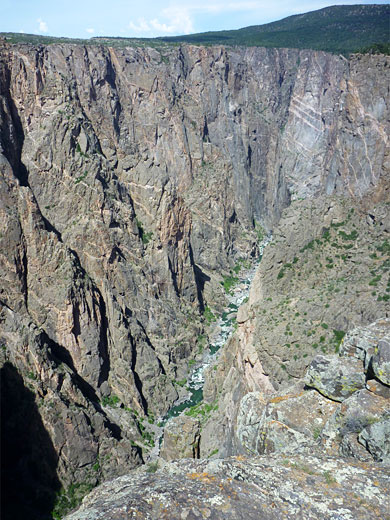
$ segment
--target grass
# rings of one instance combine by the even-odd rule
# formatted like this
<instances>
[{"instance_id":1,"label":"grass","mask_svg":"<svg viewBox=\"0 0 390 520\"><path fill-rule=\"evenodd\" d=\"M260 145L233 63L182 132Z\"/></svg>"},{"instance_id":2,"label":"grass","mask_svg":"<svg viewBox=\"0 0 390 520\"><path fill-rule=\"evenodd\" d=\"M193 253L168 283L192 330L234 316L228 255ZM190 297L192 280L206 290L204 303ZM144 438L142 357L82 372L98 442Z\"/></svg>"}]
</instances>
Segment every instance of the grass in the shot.
<instances>
[{"instance_id":1,"label":"grass","mask_svg":"<svg viewBox=\"0 0 390 520\"><path fill-rule=\"evenodd\" d=\"M180 381L173 380L173 383L179 385L177 386L184 387L186 385L187 381L187 379L182 379L184 380L178 380Z\"/></svg>"},{"instance_id":2,"label":"grass","mask_svg":"<svg viewBox=\"0 0 390 520\"><path fill-rule=\"evenodd\" d=\"M202 400L201 402L193 406L185 411L185 415L192 417L197 417L202 416L200 417L206 418L213 410L217 410L218 406L215 402L211 404L204 403Z\"/></svg>"},{"instance_id":3,"label":"grass","mask_svg":"<svg viewBox=\"0 0 390 520\"><path fill-rule=\"evenodd\" d=\"M389 40L388 35L388 24L389 8L384 5L356 6L333 6L303 14L288 17L278 21L263 25L256 25L237 30L210 32L181 36L160 38L166 42L184 42L207 45L217 44L274 47L301 48L308 48L346 54L360 49L366 52L373 52L386 51Z\"/></svg>"}]
</instances>

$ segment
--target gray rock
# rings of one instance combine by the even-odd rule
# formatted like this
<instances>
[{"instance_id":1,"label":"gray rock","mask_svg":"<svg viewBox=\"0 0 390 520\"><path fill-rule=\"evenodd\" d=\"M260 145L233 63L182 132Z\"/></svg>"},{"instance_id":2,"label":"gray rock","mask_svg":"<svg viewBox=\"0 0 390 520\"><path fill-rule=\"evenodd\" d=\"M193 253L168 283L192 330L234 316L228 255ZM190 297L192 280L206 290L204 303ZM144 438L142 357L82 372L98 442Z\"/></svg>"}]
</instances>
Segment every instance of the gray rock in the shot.
<instances>
[{"instance_id":1,"label":"gray rock","mask_svg":"<svg viewBox=\"0 0 390 520\"><path fill-rule=\"evenodd\" d=\"M165 518L171 520L193 519L238 520L278 520L282 518L287 520L325 518L329 520L373 520L378 518L387 518L390 505L388 492L390 481L387 467L374 463L370 466L358 462L306 455L282 457L273 456L245 458L241 457L209 461L183 461L167 464L160 469L148 467L140 472L135 472L102 485L85 498L79 510L67 516L65 520L113 520L118 518L125 520L138 517L148 520L159 520Z\"/></svg>"},{"instance_id":2,"label":"gray rock","mask_svg":"<svg viewBox=\"0 0 390 520\"><path fill-rule=\"evenodd\" d=\"M386 385L390 386L390 336L380 340L377 347L376 352L372 359L372 367L374 372L376 376L380 381Z\"/></svg>"},{"instance_id":3,"label":"gray rock","mask_svg":"<svg viewBox=\"0 0 390 520\"><path fill-rule=\"evenodd\" d=\"M381 383L381 382L375 379L371 379L366 382L366 389L374 393L387 399L390 399L390 387Z\"/></svg>"},{"instance_id":4,"label":"gray rock","mask_svg":"<svg viewBox=\"0 0 390 520\"><path fill-rule=\"evenodd\" d=\"M199 420L195 418L183 415L178 417L172 418L167 424L165 428L160 454L161 457L166 460L172 460L180 458L199 458L200 424Z\"/></svg>"},{"instance_id":5,"label":"gray rock","mask_svg":"<svg viewBox=\"0 0 390 520\"><path fill-rule=\"evenodd\" d=\"M258 445L262 428L264 414L267 402L261 392L252 392L247 394L241 399L237 416L237 426L236 433L240 443L246 452L258 454Z\"/></svg>"},{"instance_id":6,"label":"gray rock","mask_svg":"<svg viewBox=\"0 0 390 520\"><path fill-rule=\"evenodd\" d=\"M380 461L390 463L390 417L385 417L369 425L361 431L358 437L359 442L364 445L376 461Z\"/></svg>"},{"instance_id":7,"label":"gray rock","mask_svg":"<svg viewBox=\"0 0 390 520\"><path fill-rule=\"evenodd\" d=\"M390 319L383 318L365 327L358 327L350 331L348 331L340 347L340 356L353 356L360 359L364 362L365 371L367 371L370 365L371 359L374 354L379 341L383 337L389 332L390 326Z\"/></svg>"},{"instance_id":8,"label":"gray rock","mask_svg":"<svg viewBox=\"0 0 390 520\"><path fill-rule=\"evenodd\" d=\"M321 288L332 269L325 267L326 256L338 257L337 267L344 265L349 286L364 285L360 267L351 279L357 257L367 259L367 232L350 244L351 261L344 252L344 240L330 224L348 219L349 206L375 190L372 214L376 224L368 224L370 240L377 241L389 223L383 208L388 111L387 56L358 56L349 60L323 52L254 48L227 49L186 46L159 51L148 48L111 48L98 45L4 45L0 48L0 167L0 254L1 334L10 360L32 388L40 403L39 412L53 442L58 462L58 476L64 485L110 478L141 462L138 449L130 444L138 441L136 414L163 415L178 396L174 382L188 376L188 360L197 350L196 339L203 330L201 310L205 304L223 305L221 274L232 268L236 257L256 253L255 218L272 228L292 199L297 204L285 214L278 238L281 245L277 254L265 256L262 297L270 299L270 310L279 316L281 300ZM286 314L283 323L265 316L267 328L243 318L243 338L256 328L250 350L239 361L235 375L226 363L227 382L218 441L227 446L225 452L235 452L234 426L238 403L247 391L257 391L288 379L302 376L315 348L295 338L286 345L286 326L296 315L298 302L285 302ZM329 336L353 323L368 323L383 313L385 301L348 293L328 310ZM320 248L326 276L319 280L308 248L294 264L293 243L299 250L321 235L325 226L330 229L331 240ZM324 306L306 302L300 311L311 313L311 323L298 322L299 338L324 316ZM278 286L276 267L285 260L288 249L297 278L285 275ZM355 196L345 204L318 198L326 194ZM122 408L114 413L102 402L109 397ZM310 337L316 341L324 331L319 325ZM348 225L361 225L356 214ZM383 290L384 280L378 283L378 292Z\"/></svg>"},{"instance_id":9,"label":"gray rock","mask_svg":"<svg viewBox=\"0 0 390 520\"><path fill-rule=\"evenodd\" d=\"M316 389L328 398L341 402L359 390L365 388L365 379L362 361L351 358L340 358L336 356L317 356L312 362L307 371L304 380L307 385Z\"/></svg>"},{"instance_id":10,"label":"gray rock","mask_svg":"<svg viewBox=\"0 0 390 520\"><path fill-rule=\"evenodd\" d=\"M352 456L362 460L367 460L367 452L361 449L367 445L360 443L359 436L363 430L371 425L381 422L387 418L389 411L389 400L375 394L364 389L354 393L352 396L344 400L341 405L337 407L333 414L326 423L321 434L323 448L328 453L334 455L340 453L345 456Z\"/></svg>"}]
</instances>

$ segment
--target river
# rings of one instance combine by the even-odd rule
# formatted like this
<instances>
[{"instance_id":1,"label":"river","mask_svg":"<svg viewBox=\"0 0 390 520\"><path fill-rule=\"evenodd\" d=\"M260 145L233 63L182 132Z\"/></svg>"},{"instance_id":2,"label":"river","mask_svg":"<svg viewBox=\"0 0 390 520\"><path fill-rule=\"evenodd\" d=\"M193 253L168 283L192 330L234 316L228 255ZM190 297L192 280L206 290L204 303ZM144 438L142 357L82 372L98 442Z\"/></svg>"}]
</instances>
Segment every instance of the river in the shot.
<instances>
[{"instance_id":1,"label":"river","mask_svg":"<svg viewBox=\"0 0 390 520\"><path fill-rule=\"evenodd\" d=\"M214 329L210 336L210 342L203 355L202 360L195 365L188 379L186 387L188 391L187 396L176 401L163 418L160 418L158 425L153 425L153 430L155 434L155 446L148 455L147 461L155 459L159 454L165 426L171 419L178 416L188 409L196 405L202 401L203 397L203 390L206 369L211 365L215 365L219 356L221 347L225 344L235 329L237 311L240 306L249 295L250 286L256 271L263 255L264 249L272 239L272 235L268 235L259 245L259 258L248 268L242 267L237 275L238 281L227 295L227 306L219 318L213 325Z\"/></svg>"}]
</instances>

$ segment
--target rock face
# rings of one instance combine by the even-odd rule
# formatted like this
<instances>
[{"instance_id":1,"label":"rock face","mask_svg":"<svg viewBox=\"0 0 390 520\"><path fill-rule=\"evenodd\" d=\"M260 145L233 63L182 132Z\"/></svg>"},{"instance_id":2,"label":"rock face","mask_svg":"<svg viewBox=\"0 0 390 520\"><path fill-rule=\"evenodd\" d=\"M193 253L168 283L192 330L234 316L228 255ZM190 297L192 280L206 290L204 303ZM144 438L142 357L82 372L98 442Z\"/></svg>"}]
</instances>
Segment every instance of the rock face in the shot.
<instances>
[{"instance_id":1,"label":"rock face","mask_svg":"<svg viewBox=\"0 0 390 520\"><path fill-rule=\"evenodd\" d=\"M375 354L372 358L372 368L376 377L384 384L390 386L390 334L387 337L383 339L378 343L377 350Z\"/></svg>"},{"instance_id":2,"label":"rock face","mask_svg":"<svg viewBox=\"0 0 390 520\"><path fill-rule=\"evenodd\" d=\"M386 468L375 464L369 467L361 463L329 458L321 459L311 456L274 457L270 456L247 459L242 457L209 461L179 461L166 465L152 474L138 472L106 483L96 489L86 498L78 511L66 517L66 520L106 520L140 518L151 520L211 519L220 520L230 519L271 520L300 518L304 520L319 518L336 520L389 518L389 475Z\"/></svg>"},{"instance_id":3,"label":"rock face","mask_svg":"<svg viewBox=\"0 0 390 520\"><path fill-rule=\"evenodd\" d=\"M334 357L317 356L312 362L308 369L304 380L307 385L316 389L325 396L336 401L342 401L357 391L364 388L366 380L361 361L353 359L346 360Z\"/></svg>"},{"instance_id":4,"label":"rock face","mask_svg":"<svg viewBox=\"0 0 390 520\"><path fill-rule=\"evenodd\" d=\"M379 263L388 254L386 201L388 186L388 106L386 74L389 60L383 56L356 56L350 60L320 52L290 50L181 47L161 50L69 45L11 46L2 42L0 52L0 273L0 336L7 391L11 393L15 370L22 377L24 388L34 393L40 425L48 432L53 453L51 475L66 487L76 482L90 485L126 471L143 461L141 451L152 443L142 421L163 415L178 397L178 382L188 375L188 361L198 355L197 337L204 332L203 310L209 305L220 308L225 297L219 281L239 257L257 255L255 224L260 221L266 228L273 227L292 200L298 199L290 213L285 213L273 254L266 255L256 287L261 286L257 304L272 298L278 265L283 270L280 299L296 290L286 283L293 271L282 265L286 257L294 267L294 255L286 252L288 242L305 246L329 231L328 249L337 244L331 266L345 266L353 287L358 242L352 225L366 221L362 241L367 249L371 235ZM301 377L314 354L300 359L276 352L282 330L266 333L259 349L260 319L254 320L253 296L241 318L240 331L225 355L226 363L205 388L210 402L217 399L226 376L229 380L220 410L230 411L214 432L206 424L203 438L213 442L228 429L231 440L241 398L246 392L269 391L289 377ZM336 313L333 320L313 308L312 321L319 324L314 335L321 343L320 323L326 320L335 331L348 330L350 323L363 326L386 313L385 275L371 274L377 296L367 294L348 317ZM351 203L311 202L325 195L363 197L372 203L355 215L349 214ZM381 348L371 366L378 372L381 384L387 385L387 353ZM313 280L303 267L317 251L308 246L298 261L308 285ZM306 208L305 223L295 241L298 225L296 207ZM209 452L233 452L235 439L228 448L213 445ZM289 312L300 312L293 299L285 304ZM284 350L298 347L294 336ZM276 313L275 302L267 312ZM239 356L229 364L233 351ZM340 248L344 240L350 248Z\"/></svg>"},{"instance_id":5,"label":"rock face","mask_svg":"<svg viewBox=\"0 0 390 520\"><path fill-rule=\"evenodd\" d=\"M363 361L354 357L371 351L373 360L379 344L386 342L382 339L389 331L390 319L381 319L367 327L360 327L347 334L342 355L316 356L311 363L303 379L292 385L286 385L277 391L266 389L248 392L243 384L238 385L237 381L246 381L242 374L234 379L228 377L220 382L224 396L223 405L210 416L200 432L200 456L207 456L216 442L209 433L218 430L219 448L218 454L240 453L245 454L297 453L338 455L352 457L364 461L378 461L390 463L390 446L388 442L390 413L390 388L375 379L375 372L365 371ZM234 414L224 403L235 397ZM227 358L223 357L219 360L218 373L223 368ZM356 339L361 333L361 340ZM356 351L351 347L357 345ZM363 351L362 344L367 346Z\"/></svg>"},{"instance_id":6,"label":"rock face","mask_svg":"<svg viewBox=\"0 0 390 520\"><path fill-rule=\"evenodd\" d=\"M163 441L160 453L161 457L168 461L180 458L199 458L200 423L197 419L185 416L180 416L170 421L164 431Z\"/></svg>"}]
</instances>

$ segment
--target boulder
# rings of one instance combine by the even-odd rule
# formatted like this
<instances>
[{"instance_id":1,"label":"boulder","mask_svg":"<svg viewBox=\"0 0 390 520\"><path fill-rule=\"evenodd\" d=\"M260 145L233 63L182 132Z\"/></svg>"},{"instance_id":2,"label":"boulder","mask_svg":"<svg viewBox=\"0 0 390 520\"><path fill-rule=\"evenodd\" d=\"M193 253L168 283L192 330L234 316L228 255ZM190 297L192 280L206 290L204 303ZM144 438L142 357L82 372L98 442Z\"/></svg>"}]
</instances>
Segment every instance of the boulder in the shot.
<instances>
[{"instance_id":1,"label":"boulder","mask_svg":"<svg viewBox=\"0 0 390 520\"><path fill-rule=\"evenodd\" d=\"M199 420L195 418L183 415L178 417L172 418L167 424L164 431L164 435L160 454L163 459L168 460L172 460L180 458L199 458L200 424Z\"/></svg>"},{"instance_id":2,"label":"boulder","mask_svg":"<svg viewBox=\"0 0 390 520\"><path fill-rule=\"evenodd\" d=\"M341 402L359 390L365 388L365 377L363 369L363 365L360 360L352 358L342 358L335 356L316 356L309 367L305 376L304 380L307 386L314 388L327 397L333 400Z\"/></svg>"},{"instance_id":3,"label":"boulder","mask_svg":"<svg viewBox=\"0 0 390 520\"><path fill-rule=\"evenodd\" d=\"M390 399L390 387L381 383L381 382L375 379L371 379L366 382L366 389L378 395L387 399Z\"/></svg>"},{"instance_id":4,"label":"boulder","mask_svg":"<svg viewBox=\"0 0 390 520\"><path fill-rule=\"evenodd\" d=\"M390 386L390 336L388 336L379 341L377 349L375 354L372 359L372 368L376 377L384 384Z\"/></svg>"},{"instance_id":5,"label":"boulder","mask_svg":"<svg viewBox=\"0 0 390 520\"><path fill-rule=\"evenodd\" d=\"M370 426L383 421L388 417L389 411L389 400L375 394L365 389L355 392L355 393L339 405L324 427L322 433L322 439L323 447L329 454L334 455L340 454L344 456L351 456L361 460L367 460L367 452L361 448L369 449L368 439L371 434ZM362 437L359 436L366 428L368 433L364 433ZM370 441L372 446L374 441Z\"/></svg>"},{"instance_id":6,"label":"boulder","mask_svg":"<svg viewBox=\"0 0 390 520\"><path fill-rule=\"evenodd\" d=\"M335 410L338 405L334 402L326 399L321 395L313 390L305 391L302 385L298 384L283 393L278 394L266 399L262 393L248 393L241 401L237 418L237 435L244 453L253 453L260 454L277 452L282 453L297 453L306 451L315 445L327 420Z\"/></svg>"},{"instance_id":7,"label":"boulder","mask_svg":"<svg viewBox=\"0 0 390 520\"><path fill-rule=\"evenodd\" d=\"M390 463L390 415L377 422L374 422L363 429L358 438L359 442L366 447L376 461L380 461Z\"/></svg>"},{"instance_id":8,"label":"boulder","mask_svg":"<svg viewBox=\"0 0 390 520\"><path fill-rule=\"evenodd\" d=\"M347 333L340 347L340 355L345 357L348 356L352 356L363 361L365 370L366 372L370 365L371 358L375 353L375 349L380 339L388 334L390 329L390 319L380 319L368 326L355 328Z\"/></svg>"}]
</instances>

